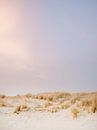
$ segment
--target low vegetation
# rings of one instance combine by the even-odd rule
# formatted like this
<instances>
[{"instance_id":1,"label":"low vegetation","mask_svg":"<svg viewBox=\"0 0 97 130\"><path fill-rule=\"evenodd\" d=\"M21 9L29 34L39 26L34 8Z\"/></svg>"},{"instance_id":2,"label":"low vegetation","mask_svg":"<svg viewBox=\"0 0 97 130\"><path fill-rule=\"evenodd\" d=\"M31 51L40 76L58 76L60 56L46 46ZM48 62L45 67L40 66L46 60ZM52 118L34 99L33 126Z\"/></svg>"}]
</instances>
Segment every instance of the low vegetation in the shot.
<instances>
[{"instance_id":1,"label":"low vegetation","mask_svg":"<svg viewBox=\"0 0 97 130\"><path fill-rule=\"evenodd\" d=\"M24 112L28 110L28 106L24 105L19 105L21 106L17 106L14 112L14 113L19 114L20 112Z\"/></svg>"},{"instance_id":2,"label":"low vegetation","mask_svg":"<svg viewBox=\"0 0 97 130\"><path fill-rule=\"evenodd\" d=\"M79 114L81 110L86 111L89 113L93 113L97 112L97 92L87 93L74 93L56 92L51 92L53 93L47 92L49 93L42 93L34 95L33 95L29 93L25 95L19 95L11 97L11 96L0 95L0 107L4 107L8 106L8 104L12 103L11 107L16 107L15 111L13 112L19 114L21 112L23 112L29 110L29 108L34 109L36 110L34 111L45 111L53 113L56 112L61 111L59 110L71 109L71 111L73 118L76 118ZM22 104L24 105L21 105Z\"/></svg>"},{"instance_id":3,"label":"low vegetation","mask_svg":"<svg viewBox=\"0 0 97 130\"><path fill-rule=\"evenodd\" d=\"M71 109L72 116L73 118L77 118L78 114L79 114L79 110L76 108L72 108L74 109Z\"/></svg>"}]
</instances>

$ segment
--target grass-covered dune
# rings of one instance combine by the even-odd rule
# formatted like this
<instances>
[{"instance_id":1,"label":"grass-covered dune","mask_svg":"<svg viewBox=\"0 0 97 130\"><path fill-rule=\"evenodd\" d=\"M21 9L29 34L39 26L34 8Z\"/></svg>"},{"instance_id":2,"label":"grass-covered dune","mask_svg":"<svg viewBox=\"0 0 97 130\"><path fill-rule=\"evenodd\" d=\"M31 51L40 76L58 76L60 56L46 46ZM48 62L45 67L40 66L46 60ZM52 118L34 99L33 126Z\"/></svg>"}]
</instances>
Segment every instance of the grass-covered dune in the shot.
<instances>
[{"instance_id":1,"label":"grass-covered dune","mask_svg":"<svg viewBox=\"0 0 97 130\"><path fill-rule=\"evenodd\" d=\"M14 109L13 113L15 113L19 114L19 113L31 110L40 111L45 111L50 112L52 113L57 112L61 110L66 110L68 109L72 114L72 115L74 118L78 116L81 111L85 111L89 113L96 113L97 111L97 92L85 93L76 93L58 92L43 92L45 93L41 93L34 95L29 93L24 95L8 96L4 95L0 95L0 107L12 107Z\"/></svg>"}]
</instances>

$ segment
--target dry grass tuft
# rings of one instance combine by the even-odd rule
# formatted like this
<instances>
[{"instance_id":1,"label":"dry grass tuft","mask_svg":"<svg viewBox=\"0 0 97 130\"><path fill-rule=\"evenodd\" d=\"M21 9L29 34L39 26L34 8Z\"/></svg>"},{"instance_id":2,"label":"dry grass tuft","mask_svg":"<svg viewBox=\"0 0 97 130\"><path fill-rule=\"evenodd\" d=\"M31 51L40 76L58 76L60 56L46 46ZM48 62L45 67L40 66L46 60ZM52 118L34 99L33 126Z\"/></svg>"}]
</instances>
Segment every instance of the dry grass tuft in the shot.
<instances>
[{"instance_id":1,"label":"dry grass tuft","mask_svg":"<svg viewBox=\"0 0 97 130\"><path fill-rule=\"evenodd\" d=\"M71 109L72 116L73 118L77 118L79 111L77 108L72 108L74 109Z\"/></svg>"},{"instance_id":2,"label":"dry grass tuft","mask_svg":"<svg viewBox=\"0 0 97 130\"><path fill-rule=\"evenodd\" d=\"M29 93L24 96L28 98L33 98L33 95L30 93Z\"/></svg>"},{"instance_id":3,"label":"dry grass tuft","mask_svg":"<svg viewBox=\"0 0 97 130\"><path fill-rule=\"evenodd\" d=\"M48 109L48 111L49 112L53 113L58 112L58 109L56 108L52 108Z\"/></svg>"},{"instance_id":4,"label":"dry grass tuft","mask_svg":"<svg viewBox=\"0 0 97 130\"><path fill-rule=\"evenodd\" d=\"M3 99L7 96L4 95L0 95L0 98Z\"/></svg>"},{"instance_id":5,"label":"dry grass tuft","mask_svg":"<svg viewBox=\"0 0 97 130\"><path fill-rule=\"evenodd\" d=\"M14 112L14 113L19 114L20 112L24 112L28 110L28 106L24 105L19 105L21 106L17 106Z\"/></svg>"},{"instance_id":6,"label":"dry grass tuft","mask_svg":"<svg viewBox=\"0 0 97 130\"><path fill-rule=\"evenodd\" d=\"M62 103L64 104L61 104L61 108L63 109L67 109L71 106L70 105L66 103Z\"/></svg>"},{"instance_id":7,"label":"dry grass tuft","mask_svg":"<svg viewBox=\"0 0 97 130\"><path fill-rule=\"evenodd\" d=\"M52 105L52 103L48 101L44 103L44 107L46 108Z\"/></svg>"},{"instance_id":8,"label":"dry grass tuft","mask_svg":"<svg viewBox=\"0 0 97 130\"><path fill-rule=\"evenodd\" d=\"M4 98L0 98L0 107L4 107L7 106L6 101Z\"/></svg>"}]
</instances>

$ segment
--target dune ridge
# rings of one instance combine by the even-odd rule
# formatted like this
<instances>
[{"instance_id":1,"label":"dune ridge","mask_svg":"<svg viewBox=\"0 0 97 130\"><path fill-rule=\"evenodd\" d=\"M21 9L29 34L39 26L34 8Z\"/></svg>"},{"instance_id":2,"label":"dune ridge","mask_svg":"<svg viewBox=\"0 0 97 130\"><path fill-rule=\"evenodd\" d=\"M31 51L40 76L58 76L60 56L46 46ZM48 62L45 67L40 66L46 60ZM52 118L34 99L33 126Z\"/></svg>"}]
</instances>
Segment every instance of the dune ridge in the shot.
<instances>
[{"instance_id":1,"label":"dune ridge","mask_svg":"<svg viewBox=\"0 0 97 130\"><path fill-rule=\"evenodd\" d=\"M0 108L3 107L10 107L14 109L13 113L20 114L22 112L34 110L34 111L49 112L54 113L62 110L66 110L68 109L71 113L72 117L75 118L78 116L81 111L85 111L89 113L96 113L97 111L97 92L85 93L76 93L58 92L43 92L45 93L41 93L33 95L34 94L29 93L24 95L8 96L4 95L0 95Z\"/></svg>"}]
</instances>

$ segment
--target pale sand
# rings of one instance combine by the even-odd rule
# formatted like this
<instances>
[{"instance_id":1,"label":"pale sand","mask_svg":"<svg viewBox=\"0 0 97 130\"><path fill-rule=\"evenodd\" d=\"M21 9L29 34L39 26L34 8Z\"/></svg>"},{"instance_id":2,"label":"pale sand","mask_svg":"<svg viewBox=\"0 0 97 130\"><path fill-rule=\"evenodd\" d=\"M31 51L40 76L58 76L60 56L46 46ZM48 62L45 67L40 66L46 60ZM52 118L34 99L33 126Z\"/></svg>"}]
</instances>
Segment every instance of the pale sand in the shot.
<instances>
[{"instance_id":1,"label":"pale sand","mask_svg":"<svg viewBox=\"0 0 97 130\"><path fill-rule=\"evenodd\" d=\"M11 97L9 96L2 96L1 94L0 101L0 130L97 130L97 92L93 93L88 93L86 94L82 93L78 94L58 93L49 93L39 94L35 96L29 94L21 96L20 95Z\"/></svg>"},{"instance_id":2,"label":"pale sand","mask_svg":"<svg viewBox=\"0 0 97 130\"><path fill-rule=\"evenodd\" d=\"M89 114L85 112L79 115L79 117L75 119L73 119L69 111L70 110L62 110L56 113L42 112L37 112L31 111L23 112L17 115L12 113L13 110L10 108L1 108L0 111L0 130L97 130L97 113L93 114Z\"/></svg>"}]
</instances>

